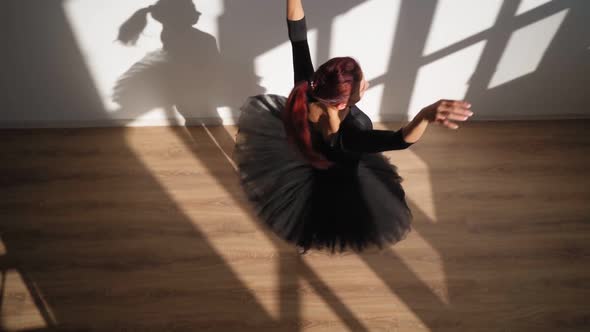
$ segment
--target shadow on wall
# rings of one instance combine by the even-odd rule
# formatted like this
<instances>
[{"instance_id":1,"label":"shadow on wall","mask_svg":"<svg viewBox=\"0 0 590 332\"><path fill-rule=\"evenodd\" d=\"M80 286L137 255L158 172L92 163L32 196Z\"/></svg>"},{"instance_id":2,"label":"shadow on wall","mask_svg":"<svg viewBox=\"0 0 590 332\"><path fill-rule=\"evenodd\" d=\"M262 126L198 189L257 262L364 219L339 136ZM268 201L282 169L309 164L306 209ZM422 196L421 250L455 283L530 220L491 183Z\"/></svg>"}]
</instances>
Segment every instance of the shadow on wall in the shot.
<instances>
[{"instance_id":1,"label":"shadow on wall","mask_svg":"<svg viewBox=\"0 0 590 332\"><path fill-rule=\"evenodd\" d=\"M372 85L384 84L380 112L381 118L410 120L407 115L417 83L417 74L421 68L483 41L485 46L471 78L466 82L467 88L465 98L477 106L478 118L548 115L559 116L555 109L563 109L562 116L583 114L588 98L584 87L590 72L589 34L585 26L590 7L590 3L568 0L555 0L516 16L520 1L504 1L492 27L428 55L423 54L438 2L433 0L419 2L402 0L389 63L385 74L372 80ZM254 58L284 43L287 38L283 15L260 15L264 13L284 13L283 2L278 2L225 0L224 5L225 10L219 21L219 42L221 53L216 53L213 37L187 25L183 33L163 22L163 50L149 54L124 75L116 88L127 119L133 119L147 108L133 103L150 103L150 97L140 98L136 96L158 96L166 101L174 98L174 103L160 103L160 107L176 103L185 105L177 108L185 118L201 118L208 123L217 123L211 119L216 117L215 108L226 105L234 110L233 119L245 96L264 92L255 73ZM498 86L490 87L490 82L511 37L516 31L564 10L568 12L535 71ZM333 18L354 8L365 1L348 0L329 5L313 2L305 5L309 28L318 30L316 67L330 58ZM172 12L193 2L182 1L167 9ZM288 78L293 68L279 68ZM175 42L172 50L167 45L172 35ZM561 81L558 86L553 83L557 77ZM443 81L447 78L435 78Z\"/></svg>"},{"instance_id":2,"label":"shadow on wall","mask_svg":"<svg viewBox=\"0 0 590 332\"><path fill-rule=\"evenodd\" d=\"M143 59L136 63L119 79L114 88L113 100L122 106L117 116L132 121L141 115L155 108L162 108L166 110L168 119L175 119L173 107L190 123L192 119L200 119L207 123L222 123L217 111L218 107L228 106L236 108L244 98L236 90L257 94L265 92L257 83L258 79L254 73L252 61L248 65L234 66L231 61L226 61L219 51L214 37L193 27L198 21L200 14L191 0L161 0L149 7L138 10L120 29L119 40L127 44L134 44L143 28L148 14L162 24L161 40L163 45L162 49L148 53Z\"/></svg>"},{"instance_id":3,"label":"shadow on wall","mask_svg":"<svg viewBox=\"0 0 590 332\"><path fill-rule=\"evenodd\" d=\"M231 121L237 123L237 111L247 96L266 92L259 84L260 78L255 74L254 60L257 56L285 42L287 38L283 2L226 0L223 6L225 10L219 21L219 53L214 37L193 27L197 22L200 14L190 0L175 1L171 0L160 0L153 7L140 9L134 16L144 17L149 14L163 25L161 36L163 48L149 53L121 76L114 88L114 99L121 107L116 116L131 122L152 109L159 108L166 110L168 119L175 119L173 105L189 123L219 123L223 120L216 111L218 107L228 107L233 110ZM360 4L365 0L346 0L330 6L314 3L305 4L310 17L311 27L319 30L318 48L318 58L328 58L331 39L331 18ZM129 26L138 23L131 20L123 30L141 30L141 27ZM292 77L292 68L277 68L287 77ZM276 13L271 16L264 13Z\"/></svg>"},{"instance_id":4,"label":"shadow on wall","mask_svg":"<svg viewBox=\"0 0 590 332\"><path fill-rule=\"evenodd\" d=\"M484 50L479 59L479 63L469 83L469 88L466 94L467 99L478 105L478 110L484 114L499 118L506 117L510 118L513 113L519 113L526 109L531 116L574 117L586 117L590 116L587 106L590 102L590 96L587 92L590 84L590 31L587 27L590 16L590 2L571 0L553 0L522 14L515 16L520 1L505 1L493 27L470 39L452 47L461 48L477 42L481 39L487 40ZM500 85L489 87L495 73L499 68L503 54L507 49L511 36L518 30L542 21L565 12L565 17L559 26L555 35L544 52L536 70ZM520 55L533 61L537 54L525 54Z\"/></svg>"},{"instance_id":5,"label":"shadow on wall","mask_svg":"<svg viewBox=\"0 0 590 332\"><path fill-rule=\"evenodd\" d=\"M112 114L100 111L96 117L89 117L86 109L65 109L53 97L43 101L22 97L34 86L26 82L47 74L52 83L43 94L51 97L54 90L76 91L77 86L69 86L74 82L89 86L85 93L92 91L91 95L80 94L68 97L99 105L100 97L91 81L85 81L80 78L81 73L90 76L82 58L69 60L60 53L50 59L36 59L22 64L27 69L17 72L13 69L27 58L17 54L8 54L4 85L18 91L5 97L8 103L2 122L24 124L62 123L66 126L79 123L117 126L133 121L155 108L166 109L168 119L176 119L176 109L187 119L203 119L207 124L221 121L217 111L220 106L233 110L229 115L235 123L239 107L246 96L265 92L253 64L258 56L285 43L287 39L283 2L224 0L224 13L219 18L219 52L214 37L193 27L200 15L190 0L165 1L143 15L155 15L162 25L162 49L148 54L123 74L114 89L115 101L123 107L116 113L117 121L110 121ZM418 70L484 40L485 48L471 78L465 82L468 87L465 98L477 106L477 118L526 114L583 114L589 99L585 91L590 75L590 34L585 27L590 10L590 3L585 1L565 0L550 1L518 16L514 15L520 2L504 1L494 26L428 55L422 55L438 2L434 0L417 1L401 0L398 21L393 38L392 54L385 74L372 80L371 86L383 85L383 94L379 111L382 119L406 117L415 90ZM568 12L535 71L503 84L489 88L489 83L511 36L517 30L549 17L563 10ZM309 28L317 30L318 38L316 67L330 57L333 18L366 2L359 0L344 0L328 6L321 2L306 3ZM67 50L63 40L44 40L25 47L31 50L46 47ZM32 21L33 26L13 25L9 34L41 27ZM15 43L14 48L23 48L28 41L10 39L7 45ZM293 70L289 68L276 68L290 78ZM54 26L42 26L50 31L56 30ZM12 1L1 4L8 9ZM15 23L18 15L9 17ZM68 61L80 61L64 66ZM28 13L29 17L42 14ZM47 61L51 66L42 66Z\"/></svg>"},{"instance_id":6,"label":"shadow on wall","mask_svg":"<svg viewBox=\"0 0 590 332\"><path fill-rule=\"evenodd\" d=\"M590 100L586 92L590 75L590 32L586 27L590 12L590 1L556 0L548 2L522 14L515 15L521 1L504 1L492 27L428 55L422 55L430 31L438 1L434 0L420 1L402 0L390 63L386 74L372 81L371 85L384 84L384 90L380 113L387 119L387 114L407 114L415 89L418 71L424 66L431 64L475 44L484 41L485 45L471 78L465 83L468 87L464 99L470 101L477 111L477 119L500 118L531 117L547 115L568 117L589 116L586 106ZM489 87L494 73L498 70L502 55L506 52L509 39L520 29L550 17L567 9L567 14L544 53L538 66L535 71L497 86ZM452 77L433 77L443 86L447 80L454 81ZM513 56L533 59L535 54L521 53Z\"/></svg>"}]
</instances>

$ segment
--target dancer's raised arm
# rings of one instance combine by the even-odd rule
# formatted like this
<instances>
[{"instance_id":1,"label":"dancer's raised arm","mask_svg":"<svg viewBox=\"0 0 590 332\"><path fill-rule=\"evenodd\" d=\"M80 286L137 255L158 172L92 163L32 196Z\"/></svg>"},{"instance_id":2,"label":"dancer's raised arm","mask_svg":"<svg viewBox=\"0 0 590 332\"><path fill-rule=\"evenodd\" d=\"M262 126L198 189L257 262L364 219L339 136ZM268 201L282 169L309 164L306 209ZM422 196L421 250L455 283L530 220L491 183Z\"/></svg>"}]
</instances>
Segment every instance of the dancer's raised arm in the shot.
<instances>
[{"instance_id":1,"label":"dancer's raised arm","mask_svg":"<svg viewBox=\"0 0 590 332\"><path fill-rule=\"evenodd\" d=\"M294 21L302 19L304 16L304 12L301 0L287 0L287 19L290 20Z\"/></svg>"},{"instance_id":2,"label":"dancer's raised arm","mask_svg":"<svg viewBox=\"0 0 590 332\"><path fill-rule=\"evenodd\" d=\"M304 80L310 81L314 71L307 40L307 32L306 21L301 0L287 0L287 14L286 16L288 29L288 33L292 46L293 62L294 80L294 84Z\"/></svg>"}]
</instances>

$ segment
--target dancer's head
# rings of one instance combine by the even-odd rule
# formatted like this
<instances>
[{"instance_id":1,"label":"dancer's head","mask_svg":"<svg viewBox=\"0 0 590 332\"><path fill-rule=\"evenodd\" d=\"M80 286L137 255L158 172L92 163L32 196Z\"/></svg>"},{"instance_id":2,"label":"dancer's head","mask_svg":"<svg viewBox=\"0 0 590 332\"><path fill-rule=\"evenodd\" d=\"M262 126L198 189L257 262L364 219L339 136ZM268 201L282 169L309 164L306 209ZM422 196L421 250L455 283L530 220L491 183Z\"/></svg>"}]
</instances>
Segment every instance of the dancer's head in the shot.
<instances>
[{"instance_id":1,"label":"dancer's head","mask_svg":"<svg viewBox=\"0 0 590 332\"><path fill-rule=\"evenodd\" d=\"M309 95L314 99L330 107L335 107L340 110L348 106L356 104L362 97L365 91L368 87L368 83L365 79L360 66L356 60L350 57L337 57L331 59L320 66L312 77L310 91Z\"/></svg>"},{"instance_id":2,"label":"dancer's head","mask_svg":"<svg viewBox=\"0 0 590 332\"><path fill-rule=\"evenodd\" d=\"M144 29L147 23L147 14L150 13L152 17L166 27L191 27L197 23L201 13L197 11L195 6L192 0L159 0L153 5L141 9L137 11L125 22L121 25L117 39L123 43L132 45L136 43L141 33Z\"/></svg>"},{"instance_id":3,"label":"dancer's head","mask_svg":"<svg viewBox=\"0 0 590 332\"><path fill-rule=\"evenodd\" d=\"M368 83L364 78L363 73L357 61L350 57L337 57L331 59L319 67L312 77L311 82L303 81L297 84L292 90L287 101L283 118L288 138L296 144L306 158L317 168L328 168L333 164L312 149L308 120L308 102L315 101L328 108L334 108L341 110L358 102L368 87Z\"/></svg>"}]
</instances>

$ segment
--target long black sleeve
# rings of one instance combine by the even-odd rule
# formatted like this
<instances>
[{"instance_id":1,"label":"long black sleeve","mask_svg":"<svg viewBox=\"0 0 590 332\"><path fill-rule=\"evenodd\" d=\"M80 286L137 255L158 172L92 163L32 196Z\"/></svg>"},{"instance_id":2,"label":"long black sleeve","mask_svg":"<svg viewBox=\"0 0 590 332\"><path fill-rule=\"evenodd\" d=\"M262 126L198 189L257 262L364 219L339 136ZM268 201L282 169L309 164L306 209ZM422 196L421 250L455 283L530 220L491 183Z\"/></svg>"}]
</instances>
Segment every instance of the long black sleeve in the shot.
<instances>
[{"instance_id":1,"label":"long black sleeve","mask_svg":"<svg viewBox=\"0 0 590 332\"><path fill-rule=\"evenodd\" d=\"M293 21L287 19L287 24L290 42L291 40L293 60L294 82L295 84L304 80L310 81L314 71L309 49L307 38L307 30L305 16L301 20Z\"/></svg>"},{"instance_id":2,"label":"long black sleeve","mask_svg":"<svg viewBox=\"0 0 590 332\"><path fill-rule=\"evenodd\" d=\"M403 134L401 128L397 131L387 130L377 130L373 129L369 130L364 130L356 128L343 128L336 133L331 139L329 143L332 147L346 152L367 153L373 153L394 150L401 150L409 147L415 143L406 142L403 138Z\"/></svg>"}]
</instances>

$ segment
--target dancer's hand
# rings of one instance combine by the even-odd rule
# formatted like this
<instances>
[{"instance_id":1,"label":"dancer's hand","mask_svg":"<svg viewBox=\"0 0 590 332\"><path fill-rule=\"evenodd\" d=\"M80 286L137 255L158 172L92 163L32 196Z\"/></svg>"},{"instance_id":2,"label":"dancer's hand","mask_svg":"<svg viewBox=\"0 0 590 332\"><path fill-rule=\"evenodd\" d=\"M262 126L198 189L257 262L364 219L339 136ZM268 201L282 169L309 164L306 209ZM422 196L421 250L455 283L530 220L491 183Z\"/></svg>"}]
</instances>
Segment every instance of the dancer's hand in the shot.
<instances>
[{"instance_id":1,"label":"dancer's hand","mask_svg":"<svg viewBox=\"0 0 590 332\"><path fill-rule=\"evenodd\" d=\"M301 0L287 0L287 19L290 20L294 21L299 20L303 18L305 14L304 13L303 6L301 2Z\"/></svg>"},{"instance_id":2,"label":"dancer's hand","mask_svg":"<svg viewBox=\"0 0 590 332\"><path fill-rule=\"evenodd\" d=\"M471 104L465 101L451 100L442 99L424 108L420 112L421 116L430 123L432 122L443 125L451 129L457 129L460 127L455 123L450 120L461 121L465 121L474 113L470 110Z\"/></svg>"}]
</instances>

